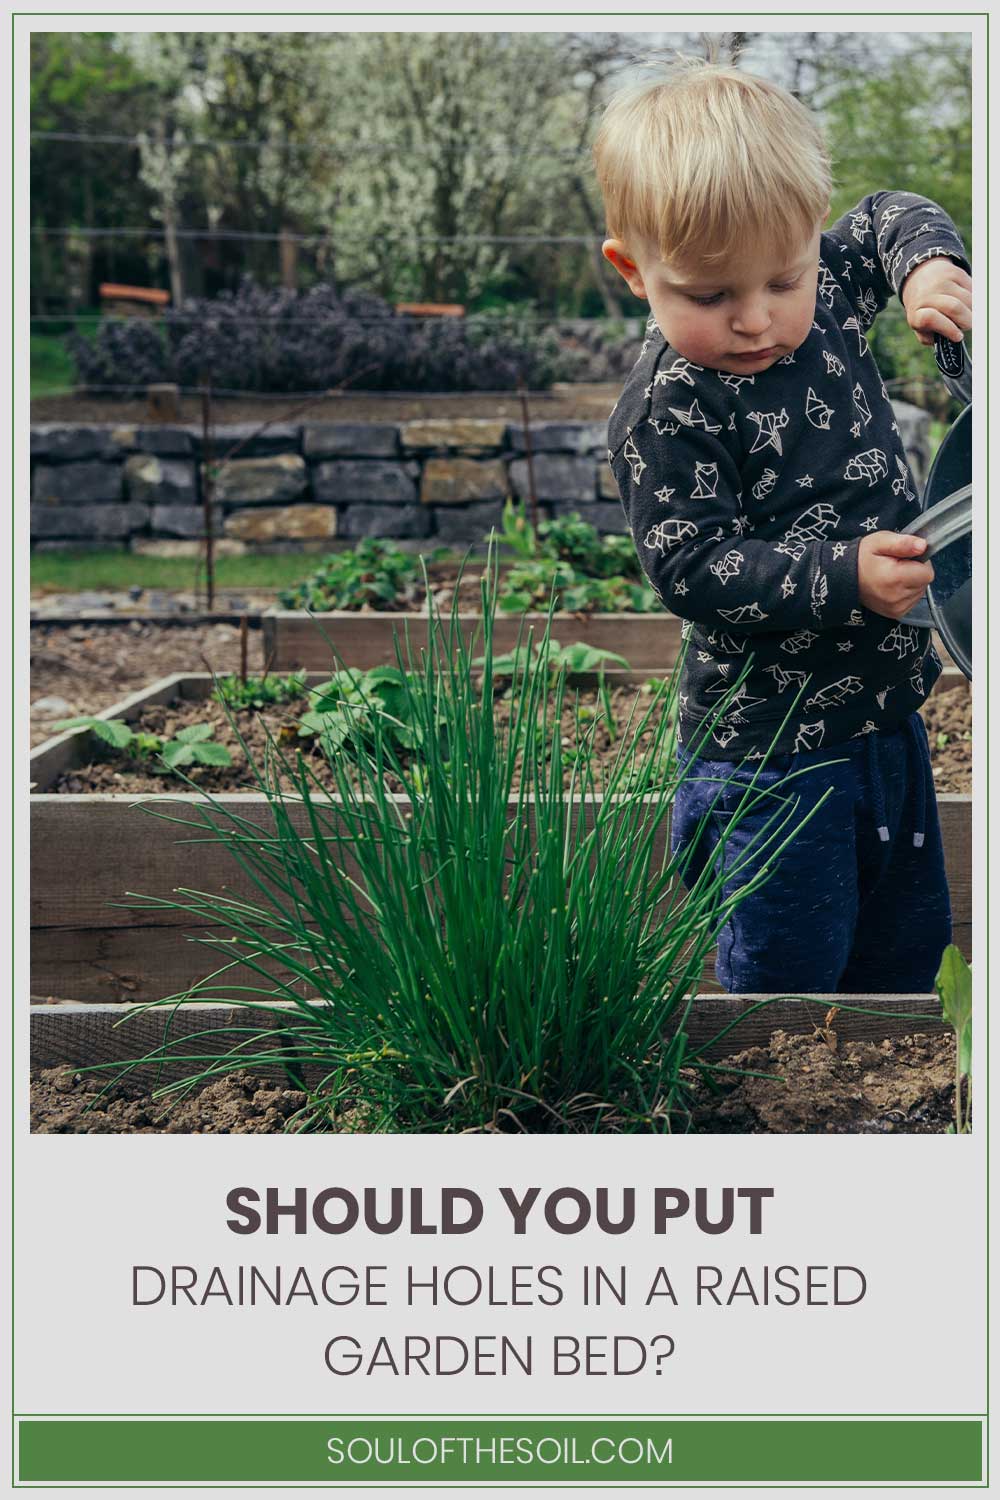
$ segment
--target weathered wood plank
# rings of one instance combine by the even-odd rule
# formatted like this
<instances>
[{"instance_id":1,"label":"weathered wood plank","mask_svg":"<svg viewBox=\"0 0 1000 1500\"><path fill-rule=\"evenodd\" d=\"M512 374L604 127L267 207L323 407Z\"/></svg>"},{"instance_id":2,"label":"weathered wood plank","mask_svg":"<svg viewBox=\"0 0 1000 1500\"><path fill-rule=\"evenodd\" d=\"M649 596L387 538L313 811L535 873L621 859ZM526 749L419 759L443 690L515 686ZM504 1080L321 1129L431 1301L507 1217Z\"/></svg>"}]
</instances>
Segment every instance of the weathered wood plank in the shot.
<instances>
[{"instance_id":1,"label":"weathered wood plank","mask_svg":"<svg viewBox=\"0 0 1000 1500\"><path fill-rule=\"evenodd\" d=\"M183 825L164 821L112 795L104 798L51 796L33 799L31 894L32 926L32 993L78 1000L149 999L184 989L212 967L213 955L183 937L197 928L190 914L167 909L130 909L126 891L169 899L180 886L256 901L258 894L225 845L212 840L197 818L196 798L188 796L164 811L192 821ZM971 804L968 797L942 796L939 802L947 871L952 895L955 940L968 957L972 957ZM266 800L260 794L231 794L223 800L251 825L267 832L271 818ZM655 841L653 864L664 860L669 827L664 819ZM353 879L360 878L358 865L345 848L342 866ZM295 815L305 830L305 812L296 808ZM593 799L585 815L592 821Z\"/></svg>"},{"instance_id":2,"label":"weathered wood plank","mask_svg":"<svg viewBox=\"0 0 1000 1500\"><path fill-rule=\"evenodd\" d=\"M220 926L198 927L190 922L179 926L55 928L33 935L30 975L32 996L88 1003L143 1003L186 992L236 957L228 930ZM225 998L221 988L265 983L257 971L241 965L220 976L215 987L202 989L206 999ZM281 977L278 965L268 962L261 964L276 980ZM207 945L212 942L225 943L227 952Z\"/></svg>"},{"instance_id":3,"label":"weathered wood plank","mask_svg":"<svg viewBox=\"0 0 1000 1500\"><path fill-rule=\"evenodd\" d=\"M31 784L33 788L43 791L52 784L65 772L90 760L89 738L91 731L84 729L65 731L41 743L31 752L30 761ZM103 720L122 719L128 722L134 721L146 706L170 703L183 694L183 685L186 674L176 673L164 677L132 694L94 716Z\"/></svg>"},{"instance_id":4,"label":"weathered wood plank","mask_svg":"<svg viewBox=\"0 0 1000 1500\"><path fill-rule=\"evenodd\" d=\"M428 639L428 617L415 614L361 614L345 611L313 616L293 611L274 611L262 616L264 658L275 672L304 668L327 671L335 667L334 649L345 665L363 667L395 663L394 629L407 660L407 637L415 661ZM578 640L623 655L632 668L668 669L676 659L680 643L680 619L665 612L650 614L554 614L550 634L564 646ZM494 650L499 654L514 648L523 622L523 640L531 629L537 642L544 631L545 615L497 615L494 622ZM482 615L464 614L457 616L463 639L482 649ZM447 615L443 627L450 628Z\"/></svg>"},{"instance_id":5,"label":"weathered wood plank","mask_svg":"<svg viewBox=\"0 0 1000 1500\"><path fill-rule=\"evenodd\" d=\"M177 887L185 886L207 891L225 890L247 898L253 889L224 843L201 821L198 809L206 804L196 795L146 799L136 804L110 793L106 795L43 795L32 798L32 849L31 914L32 928L184 926L189 918L171 911L137 913L117 904L127 899L125 891L168 898ZM971 922L971 798L943 793L938 802L955 922ZM217 802L265 834L271 829L269 805L262 793L221 794ZM664 821L654 846L654 863L665 857L668 829ZM307 828L305 811L293 808L293 817ZM408 798L393 798L403 812L409 807ZM518 802L509 803L510 817L517 815ZM345 865L350 874L357 875L357 865Z\"/></svg>"},{"instance_id":6,"label":"weathered wood plank","mask_svg":"<svg viewBox=\"0 0 1000 1500\"><path fill-rule=\"evenodd\" d=\"M61 1065L103 1066L141 1058L162 1047L165 1037L184 1041L182 1045L131 1075L146 1085L156 1078L165 1083L197 1071L200 1059L237 1047L245 1054L262 1050L260 1035L280 1025L280 1007L243 1007L189 1004L167 1010L135 1011L132 1007L63 1004L30 1008L32 1069ZM692 1048L705 1048L705 1057L715 1060L766 1042L774 1030L806 1035L823 1025L830 1006L839 1007L831 1028L841 1041L879 1040L888 1037L945 1030L936 996L916 995L777 997L760 1006L762 997L700 994L693 1007L686 1027ZM307 1082L315 1082L324 1070L313 1065L301 1069ZM283 1068L253 1068L268 1077L285 1076ZM732 1027L721 1041L712 1041L727 1027Z\"/></svg>"},{"instance_id":7,"label":"weathered wood plank","mask_svg":"<svg viewBox=\"0 0 1000 1500\"><path fill-rule=\"evenodd\" d=\"M117 795L41 796L32 797L32 992L94 1002L156 997L186 988L211 967L204 950L183 940L183 931L192 931L192 919L183 911L130 909L128 892L168 898L182 886L254 899L254 888L223 843L203 824L198 811L205 799L189 794L151 796L135 802ZM955 795L939 797L947 870L952 893L956 941L971 958L971 799ZM144 704L181 696L199 700L211 690L211 676L204 674L172 674L105 711L104 717L134 718ZM268 804L260 793L225 793L216 801L265 833L270 827ZM82 753L84 734L73 731L41 746L32 764L63 767L67 757ZM667 824L662 825L656 842L654 861L664 858ZM641 683L648 672L614 673L614 677ZM355 879L360 871L349 853L344 868ZM947 673L940 684L953 687L959 674ZM405 797L391 799L407 807Z\"/></svg>"}]
</instances>

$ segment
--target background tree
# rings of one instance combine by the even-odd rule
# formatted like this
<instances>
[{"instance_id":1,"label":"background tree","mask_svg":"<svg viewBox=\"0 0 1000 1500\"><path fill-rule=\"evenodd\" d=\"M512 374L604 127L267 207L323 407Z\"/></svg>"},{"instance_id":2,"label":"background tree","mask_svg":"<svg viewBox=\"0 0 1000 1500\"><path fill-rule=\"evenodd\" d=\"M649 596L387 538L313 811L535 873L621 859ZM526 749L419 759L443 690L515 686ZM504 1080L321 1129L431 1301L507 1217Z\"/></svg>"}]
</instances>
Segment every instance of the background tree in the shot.
<instances>
[{"instance_id":1,"label":"background tree","mask_svg":"<svg viewBox=\"0 0 1000 1500\"><path fill-rule=\"evenodd\" d=\"M30 44L31 128L36 131L76 134L132 134L145 123L153 84L122 50L113 34L101 33L33 32ZM39 139L33 141L30 158L31 226L35 229L147 222L154 199L138 180L138 152L134 146ZM33 233L31 237L32 308L37 313L96 300L96 282L100 279L148 280L148 269L142 247L134 242L96 240L80 235L75 241Z\"/></svg>"},{"instance_id":2,"label":"background tree","mask_svg":"<svg viewBox=\"0 0 1000 1500\"><path fill-rule=\"evenodd\" d=\"M875 187L913 188L940 201L968 239L971 230L969 37L955 34L522 32L40 34L32 42L33 128L143 135L142 147L36 141L31 152L34 225L148 225L166 230L166 239L80 242L86 262L66 260L63 240L35 240L35 300L71 290L70 302L92 301L100 274L174 286L174 296L212 296L250 274L263 287L328 282L400 300L458 301L475 311L518 305L543 317L640 311L598 253L605 222L590 159L590 143L605 101L640 65L706 49L788 86L819 114L831 143L836 175L835 214ZM901 369L924 357L895 336L891 313L877 325L877 338ZM545 235L580 238L581 243L533 244ZM311 237L295 256L291 235ZM226 239L226 230L265 238Z\"/></svg>"}]
</instances>

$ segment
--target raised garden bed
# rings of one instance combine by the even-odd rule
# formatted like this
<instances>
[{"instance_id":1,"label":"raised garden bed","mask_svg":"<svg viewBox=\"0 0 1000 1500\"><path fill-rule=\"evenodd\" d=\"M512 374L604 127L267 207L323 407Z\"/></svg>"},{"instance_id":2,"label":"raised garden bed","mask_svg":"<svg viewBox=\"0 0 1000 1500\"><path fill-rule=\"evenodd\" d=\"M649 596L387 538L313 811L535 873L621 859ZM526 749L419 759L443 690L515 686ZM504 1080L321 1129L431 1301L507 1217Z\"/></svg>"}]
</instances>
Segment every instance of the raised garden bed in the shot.
<instances>
[{"instance_id":1,"label":"raised garden bed","mask_svg":"<svg viewBox=\"0 0 1000 1500\"><path fill-rule=\"evenodd\" d=\"M807 1001L775 1001L738 1024L712 1055L746 1074L771 1074L771 1078L718 1074L719 1092L695 1090L691 1126L698 1133L942 1133L953 1119L954 1039L941 1023L939 1008L926 996L855 997L887 1015L869 1016L840 1010L828 1019L828 1008L846 997L813 997ZM106 1075L76 1071L133 1057L162 1041L163 1015L145 1013L120 1025L123 1007L63 1005L32 1008L32 1130L49 1133L274 1133L288 1129L307 1102L305 1093L281 1071L241 1072L214 1081L169 1108L150 1091L178 1074L177 1066L168 1064L156 1077L148 1065L103 1092ZM692 1039L697 1045L747 1010L754 997L700 995L692 1013ZM233 1008L190 1004L175 1013L176 1034L192 1036L186 1051L194 1055L208 1048L211 1028L233 1024ZM337 1124L340 1132L365 1129L349 1112Z\"/></svg>"},{"instance_id":2,"label":"raised garden bed","mask_svg":"<svg viewBox=\"0 0 1000 1500\"><path fill-rule=\"evenodd\" d=\"M275 609L261 615L264 660L275 673L294 670L329 671L333 660L332 646L344 665L363 668L396 663L394 640L408 637L415 652L427 642L428 620L427 614L398 612L362 613L340 611L312 616L304 612ZM572 614L557 612L552 616L551 636L562 643L583 638L592 646L624 656L634 669L669 671L676 660L680 645L681 619L662 611L651 614ZM499 654L514 649L520 630L524 640L532 629L536 641L542 637L546 616L539 614L497 615L494 624L494 648ZM482 638L483 617L472 611L458 615L462 636L468 642Z\"/></svg>"},{"instance_id":3,"label":"raised garden bed","mask_svg":"<svg viewBox=\"0 0 1000 1500\"><path fill-rule=\"evenodd\" d=\"M182 885L249 893L248 883L225 848L206 840L197 812L198 794L180 793L160 780L160 796L145 796L146 805L192 824L188 830L135 806L132 796L105 792L58 793L47 790L62 779L76 776L91 756L88 734L75 730L45 744L33 756L31 912L33 934L31 991L34 996L96 1003L149 1000L184 990L211 967L205 950L183 938L194 929L185 914L165 909L136 911L120 904L126 891L162 896ZM971 954L971 800L967 795L943 794L939 801L957 942L967 956ZM173 703L194 703L203 720L212 679L202 674L167 678L103 715L135 722L143 711L165 713ZM267 829L270 817L267 800L259 791L212 792L253 824ZM643 681L642 672L605 674L620 689ZM951 679L941 677L939 692L965 691ZM656 858L662 854L667 832L662 828ZM206 769L195 774L212 778L220 773ZM394 794L401 808L409 803L405 796ZM196 846L183 840L200 836Z\"/></svg>"}]
</instances>

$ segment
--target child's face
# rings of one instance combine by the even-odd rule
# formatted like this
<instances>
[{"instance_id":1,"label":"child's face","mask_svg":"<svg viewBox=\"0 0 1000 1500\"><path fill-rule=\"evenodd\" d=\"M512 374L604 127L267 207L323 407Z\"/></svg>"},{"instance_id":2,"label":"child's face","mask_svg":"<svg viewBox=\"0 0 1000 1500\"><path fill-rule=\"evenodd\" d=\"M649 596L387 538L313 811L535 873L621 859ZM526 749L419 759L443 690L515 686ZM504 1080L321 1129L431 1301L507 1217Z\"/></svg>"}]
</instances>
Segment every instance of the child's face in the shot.
<instances>
[{"instance_id":1,"label":"child's face","mask_svg":"<svg viewBox=\"0 0 1000 1500\"><path fill-rule=\"evenodd\" d=\"M693 364L726 372L752 375L765 370L803 343L813 323L817 287L820 226L808 240L783 252L740 256L712 266L675 266L661 259L655 246L634 238L627 250L622 241L607 240L603 252L622 274L635 294L647 298L658 325L668 344Z\"/></svg>"}]
</instances>

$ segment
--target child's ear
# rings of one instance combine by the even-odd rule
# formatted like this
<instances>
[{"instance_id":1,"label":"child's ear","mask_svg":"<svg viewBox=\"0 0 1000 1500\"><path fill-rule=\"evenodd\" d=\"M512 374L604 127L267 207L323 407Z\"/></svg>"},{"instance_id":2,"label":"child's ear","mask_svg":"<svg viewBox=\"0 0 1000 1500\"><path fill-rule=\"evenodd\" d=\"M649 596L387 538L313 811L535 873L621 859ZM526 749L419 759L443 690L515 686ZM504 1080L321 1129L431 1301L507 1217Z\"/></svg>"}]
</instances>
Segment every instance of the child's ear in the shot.
<instances>
[{"instance_id":1,"label":"child's ear","mask_svg":"<svg viewBox=\"0 0 1000 1500\"><path fill-rule=\"evenodd\" d=\"M647 296L642 275L637 264L630 256L624 242L617 239L609 238L602 243L602 254L626 281L633 294L647 300Z\"/></svg>"}]
</instances>

